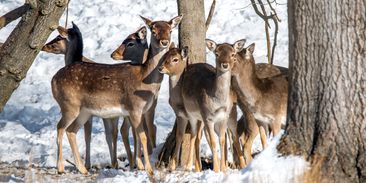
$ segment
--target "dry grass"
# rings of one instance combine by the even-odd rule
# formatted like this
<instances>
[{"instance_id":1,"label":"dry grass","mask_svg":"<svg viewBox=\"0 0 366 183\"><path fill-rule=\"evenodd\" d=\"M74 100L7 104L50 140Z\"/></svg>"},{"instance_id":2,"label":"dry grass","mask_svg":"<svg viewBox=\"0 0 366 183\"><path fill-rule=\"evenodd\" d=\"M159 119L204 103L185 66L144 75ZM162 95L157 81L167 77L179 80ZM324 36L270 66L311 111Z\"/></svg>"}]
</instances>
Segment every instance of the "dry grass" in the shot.
<instances>
[{"instance_id":1,"label":"dry grass","mask_svg":"<svg viewBox=\"0 0 366 183\"><path fill-rule=\"evenodd\" d=\"M311 163L311 168L304 173L301 177L300 179L302 183L330 183L330 181L326 179L322 173L322 166L325 159L324 157L317 157L319 156L312 158Z\"/></svg>"}]
</instances>

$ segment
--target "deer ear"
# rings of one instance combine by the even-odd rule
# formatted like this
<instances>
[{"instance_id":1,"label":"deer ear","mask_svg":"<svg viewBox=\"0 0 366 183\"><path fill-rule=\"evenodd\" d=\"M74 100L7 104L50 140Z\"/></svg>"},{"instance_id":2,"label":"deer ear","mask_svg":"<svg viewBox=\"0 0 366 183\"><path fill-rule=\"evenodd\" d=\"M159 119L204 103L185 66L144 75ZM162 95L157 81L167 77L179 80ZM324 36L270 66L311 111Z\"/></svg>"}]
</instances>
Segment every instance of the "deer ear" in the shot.
<instances>
[{"instance_id":1,"label":"deer ear","mask_svg":"<svg viewBox=\"0 0 366 183\"><path fill-rule=\"evenodd\" d=\"M61 26L59 26L58 25L57 30L62 38L67 38L68 36L68 30Z\"/></svg>"},{"instance_id":2,"label":"deer ear","mask_svg":"<svg viewBox=\"0 0 366 183\"><path fill-rule=\"evenodd\" d=\"M172 41L169 47L169 50L175 48L176 48L174 41L173 43Z\"/></svg>"},{"instance_id":3,"label":"deer ear","mask_svg":"<svg viewBox=\"0 0 366 183\"><path fill-rule=\"evenodd\" d=\"M236 53L240 52L244 47L246 40L247 39L242 39L237 41L233 44L233 48L234 47Z\"/></svg>"},{"instance_id":4,"label":"deer ear","mask_svg":"<svg viewBox=\"0 0 366 183\"><path fill-rule=\"evenodd\" d=\"M136 33L139 39L144 40L142 39L146 39L147 34L147 30L145 26L144 26L140 28Z\"/></svg>"},{"instance_id":5,"label":"deer ear","mask_svg":"<svg viewBox=\"0 0 366 183\"><path fill-rule=\"evenodd\" d=\"M152 20L151 20L140 15L140 16L145 23L149 28L151 28L152 22Z\"/></svg>"},{"instance_id":6,"label":"deer ear","mask_svg":"<svg viewBox=\"0 0 366 183\"><path fill-rule=\"evenodd\" d=\"M246 49L252 53L253 54L255 47L255 43L253 43L246 48Z\"/></svg>"},{"instance_id":7,"label":"deer ear","mask_svg":"<svg viewBox=\"0 0 366 183\"><path fill-rule=\"evenodd\" d=\"M178 15L180 16L177 16L173 18L169 21L169 25L170 24L172 29L176 27L181 21L183 17L183 15Z\"/></svg>"},{"instance_id":8,"label":"deer ear","mask_svg":"<svg viewBox=\"0 0 366 183\"><path fill-rule=\"evenodd\" d=\"M182 57L184 60L188 58L188 53L189 49L188 51L188 46L186 46L182 48L181 53Z\"/></svg>"},{"instance_id":9,"label":"deer ear","mask_svg":"<svg viewBox=\"0 0 366 183\"><path fill-rule=\"evenodd\" d=\"M206 40L206 44L207 48L211 51L214 51L215 50L217 45L213 40L207 39Z\"/></svg>"}]
</instances>

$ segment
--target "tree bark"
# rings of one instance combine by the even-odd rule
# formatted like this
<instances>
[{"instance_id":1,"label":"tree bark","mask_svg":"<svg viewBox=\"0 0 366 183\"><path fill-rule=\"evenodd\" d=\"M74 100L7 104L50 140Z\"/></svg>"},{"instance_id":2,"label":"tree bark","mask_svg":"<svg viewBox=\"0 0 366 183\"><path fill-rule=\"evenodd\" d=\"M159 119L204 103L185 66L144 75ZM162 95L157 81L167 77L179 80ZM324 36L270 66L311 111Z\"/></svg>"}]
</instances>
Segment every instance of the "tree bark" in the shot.
<instances>
[{"instance_id":1,"label":"tree bark","mask_svg":"<svg viewBox=\"0 0 366 183\"><path fill-rule=\"evenodd\" d=\"M37 55L52 31L57 28L59 19L64 11L67 0L52 0L46 1L38 0L36 1L32 1L31 8L23 15L21 20L0 49L0 113L14 90L18 87L21 80L25 77L28 70Z\"/></svg>"},{"instance_id":2,"label":"tree bark","mask_svg":"<svg viewBox=\"0 0 366 183\"><path fill-rule=\"evenodd\" d=\"M11 22L19 18L20 17L30 9L30 4L24 4L24 5L13 10L7 13L1 17L0 18L0 29L4 27Z\"/></svg>"},{"instance_id":3,"label":"tree bark","mask_svg":"<svg viewBox=\"0 0 366 183\"><path fill-rule=\"evenodd\" d=\"M183 48L185 46L189 46L189 60L190 64L195 63L201 62L202 63L206 61L206 56L205 52L206 50L205 45L206 31L204 7L204 1L200 0L201 1L181 0L177 0L178 6L178 14L182 14L184 16L180 24L179 29L179 47Z\"/></svg>"},{"instance_id":4,"label":"tree bark","mask_svg":"<svg viewBox=\"0 0 366 183\"><path fill-rule=\"evenodd\" d=\"M205 17L204 8L204 1L177 0L178 8L178 14L183 15L183 18L180 24L179 29L179 47L183 48L184 46L188 46L189 50L189 59L189 64L196 63L202 63L206 61L205 47L206 29ZM173 154L175 145L176 125L175 125L172 131L168 136L160 153L159 154L159 162L156 164L160 166L164 165L168 165L170 159ZM180 156L180 160L181 164L187 164L189 155L190 141L190 130L189 123L184 136Z\"/></svg>"},{"instance_id":5,"label":"tree bark","mask_svg":"<svg viewBox=\"0 0 366 183\"><path fill-rule=\"evenodd\" d=\"M366 182L366 66L365 62L366 54L366 0L356 0L352 1L342 0L327 1L303 0L288 0L290 79L289 103L288 110L288 122L285 132L278 147L279 151L286 155L292 154L305 156L310 161L312 166L318 168L319 177L328 182Z\"/></svg>"}]
</instances>

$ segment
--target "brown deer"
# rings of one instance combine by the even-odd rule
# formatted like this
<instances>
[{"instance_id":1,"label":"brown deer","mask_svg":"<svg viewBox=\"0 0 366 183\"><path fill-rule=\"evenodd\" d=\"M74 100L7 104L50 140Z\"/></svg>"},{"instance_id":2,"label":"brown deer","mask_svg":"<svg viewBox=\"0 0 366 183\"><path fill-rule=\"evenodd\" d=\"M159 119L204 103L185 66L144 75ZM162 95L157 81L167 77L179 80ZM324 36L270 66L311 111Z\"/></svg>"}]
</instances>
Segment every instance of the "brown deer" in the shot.
<instances>
[{"instance_id":1,"label":"brown deer","mask_svg":"<svg viewBox=\"0 0 366 183\"><path fill-rule=\"evenodd\" d=\"M216 69L208 64L196 64L188 65L186 71L184 72L182 86L181 90L185 109L191 128L191 145L195 142L198 129L198 121L203 121L204 125L208 132L210 145L213 154L214 170L217 173L220 169L224 172L227 168L225 158L225 135L227 127L227 124L234 100L230 87L231 79L231 70L234 63L227 59L233 56L243 48L245 40L238 41L232 45L226 44L222 44L216 47L216 43L210 40L206 40L207 47L218 54L216 58ZM221 159L220 168L219 165L216 149L215 128L217 127L218 131L218 135L220 139ZM190 149L190 157L187 169L192 164L193 158L193 150L194 146L192 145ZM231 49L232 54L219 55L222 49Z\"/></svg>"},{"instance_id":2,"label":"brown deer","mask_svg":"<svg viewBox=\"0 0 366 183\"><path fill-rule=\"evenodd\" d=\"M272 131L274 136L278 134L281 128L281 125L285 123L286 118L287 106L288 84L286 76L286 69L278 67L278 71L272 68L266 69L267 71L261 74L256 73L256 65L254 61L253 54L255 45L253 43L239 53L237 57L237 61L232 71L233 79L233 87L238 95L239 100L240 100L247 105L247 109L253 114L255 119L261 123L260 127L268 124ZM279 73L277 74L270 73L272 72ZM261 135L261 138L266 138ZM269 77L262 77L267 75Z\"/></svg>"},{"instance_id":3,"label":"brown deer","mask_svg":"<svg viewBox=\"0 0 366 183\"><path fill-rule=\"evenodd\" d=\"M64 163L62 157L62 137L65 130L67 131L67 135L75 158L75 164L79 171L83 173L87 172L81 161L76 142L76 134L79 129L91 115L110 118L121 116L129 117L131 125L135 129L143 148L145 166L143 166L140 155L137 158L137 164L139 169L145 169L151 176L153 172L149 159L149 155L147 151L147 138L141 121L143 116L150 108L158 93L163 76L157 69L160 63L161 56L168 50L170 42L171 30L179 24L182 16L178 16L168 21L152 21L146 18L143 18L153 33L151 37L151 41L149 49L148 60L141 66L136 66L128 64L118 64L112 65L88 63L74 63L58 71L52 80L52 88L53 94L61 109L62 117L57 127L58 131L57 143L58 145L58 172L64 172ZM68 30L69 46L74 46L66 55L75 60L81 60L82 54L82 40L81 35L75 25L75 29Z\"/></svg>"},{"instance_id":4,"label":"brown deer","mask_svg":"<svg viewBox=\"0 0 366 183\"><path fill-rule=\"evenodd\" d=\"M146 58L142 56L147 52L148 48L146 37L146 27L142 27L135 32L129 35L123 42L128 42L133 39L138 40L140 44L138 48L132 47L128 47L124 50L127 52L133 52L136 54L129 54L124 57L131 61L131 64L141 64ZM111 159L112 167L117 168L118 167L117 154L117 150L116 146L117 142L118 122L118 118L113 118L109 119L103 119L103 123L105 128L106 139L109 149ZM42 47L42 51L50 53L59 54L63 54L65 55L68 48L68 42L65 36L62 35L67 35L67 29L60 26L56 29L61 33L55 38L46 44ZM84 126L86 149L85 165L88 170L90 167L90 143L92 126L92 122L91 117ZM131 155L131 151L129 145L125 146L128 157L132 156ZM83 56L82 59L83 62L95 63L95 62ZM124 124L129 123L127 117L124 121ZM134 166L134 163L130 161L130 165ZM65 60L65 65L70 64L66 62L66 57ZM127 126L123 125L121 126Z\"/></svg>"},{"instance_id":5,"label":"brown deer","mask_svg":"<svg viewBox=\"0 0 366 183\"><path fill-rule=\"evenodd\" d=\"M176 115L176 122L177 126L176 137L176 143L174 152L170 162L170 169L174 170L178 161L180 148L182 141L183 135L186 129L186 125L188 124L188 116L184 107L183 96L182 98L181 89L183 81L183 76L187 67L188 61L188 48L186 47L182 49L174 48L170 50L163 56L162 61L163 59L162 65L159 69L161 73L169 75L169 96L170 94L169 102L173 109ZM196 157L195 162L195 171L200 171L201 168L199 152L200 147L201 131L204 125L200 124L199 125L197 138L195 142L195 153ZM236 132L236 109L230 116L230 121L234 121L235 129L230 129ZM240 147L239 140L238 136L234 136L236 137L235 144L239 154L240 154ZM244 168L244 160L241 156L240 160ZM207 140L210 143L209 135L206 135ZM188 170L190 165L185 165L185 168ZM215 70L211 69L212 74L215 74ZM206 134L207 134L207 130L205 130Z\"/></svg>"}]
</instances>

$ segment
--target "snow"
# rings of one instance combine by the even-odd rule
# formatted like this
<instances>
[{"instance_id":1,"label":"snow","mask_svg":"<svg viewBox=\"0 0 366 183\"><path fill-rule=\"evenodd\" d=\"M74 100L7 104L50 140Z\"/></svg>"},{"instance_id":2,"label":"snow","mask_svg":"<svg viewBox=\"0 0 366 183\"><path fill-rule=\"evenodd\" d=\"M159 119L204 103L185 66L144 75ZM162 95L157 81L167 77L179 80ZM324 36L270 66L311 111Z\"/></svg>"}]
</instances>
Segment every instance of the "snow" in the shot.
<instances>
[{"instance_id":1,"label":"snow","mask_svg":"<svg viewBox=\"0 0 366 183\"><path fill-rule=\"evenodd\" d=\"M48 174L56 175L56 125L60 117L60 110L51 93L50 81L52 77L63 65L63 56L44 53L40 53L28 72L26 77L11 97L0 116L0 163L18 167L27 168L25 178L10 174L7 180L11 182L27 179L49 182L56 178L36 175L40 168ZM105 63L117 63L110 58L110 54L119 44L128 35L144 25L138 14L157 20L168 20L177 15L177 5L175 0L96 0L92 1L72 0L69 6L69 21L74 21L82 31L84 40L84 55L98 62ZM243 170L229 170L224 173L215 173L210 170L197 173L180 171L155 170L156 180L165 182L292 182L307 168L307 164L302 157L280 157L275 148L279 140L279 136L269 141L269 147L255 157L251 164ZM207 33L207 37L219 43L224 42L232 43L243 38L247 39L246 46L255 41L256 47L254 55L257 62L266 62L266 45L263 22L255 13L249 1L226 0L217 2L213 19ZM155 117L155 123L158 129L157 138L158 147L151 158L152 163L156 162L157 153L161 147L167 135L172 129L175 118L173 111L168 103L168 86L167 77L165 76L160 92ZM100 119L94 118L91 151L91 164L98 168L103 168L110 164L110 159L104 133L104 128ZM120 170L100 169L94 178L99 182L152 182L144 171L124 171L127 161L119 161ZM279 25L279 32L274 64L287 67L288 59L287 5L275 5L278 14L282 21ZM1 15L21 5L25 1L15 0L2 0L0 8ZM4 42L18 21L14 21L0 31L0 42ZM79 175L73 168L69 168L67 175L57 176L56 180L68 182ZM64 158L73 161L71 150L66 137L64 137ZM77 135L80 152L84 157L85 149L84 137L82 129ZM201 156L210 156L211 152L204 137L201 147ZM127 157L119 135L118 142L118 156ZM209 64L214 64L214 54L207 52L207 59ZM256 139L253 151L261 151L260 141ZM205 11L207 15L212 1L205 1ZM174 30L172 39L177 43L177 30ZM65 13L60 21L60 26L65 24ZM57 35L56 31L49 37L49 41ZM72 167L69 163L65 163L67 167Z\"/></svg>"}]
</instances>

